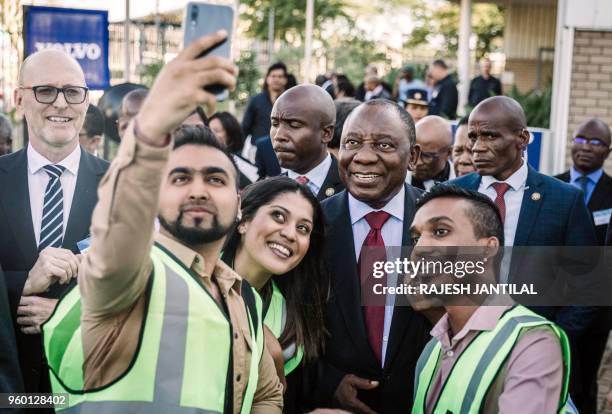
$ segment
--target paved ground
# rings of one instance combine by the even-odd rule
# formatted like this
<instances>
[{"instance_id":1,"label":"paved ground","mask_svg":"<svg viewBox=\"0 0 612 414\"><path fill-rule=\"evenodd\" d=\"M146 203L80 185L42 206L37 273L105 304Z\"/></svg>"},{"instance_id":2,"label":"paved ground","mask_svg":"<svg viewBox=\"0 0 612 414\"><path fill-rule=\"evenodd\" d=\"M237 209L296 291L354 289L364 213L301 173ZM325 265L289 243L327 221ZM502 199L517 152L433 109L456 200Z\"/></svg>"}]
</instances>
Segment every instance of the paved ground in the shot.
<instances>
[{"instance_id":1,"label":"paved ground","mask_svg":"<svg viewBox=\"0 0 612 414\"><path fill-rule=\"evenodd\" d=\"M606 396L612 389L612 333L608 340L608 346L605 354L603 358L599 373L599 413L612 414L612 407L606 407Z\"/></svg>"}]
</instances>

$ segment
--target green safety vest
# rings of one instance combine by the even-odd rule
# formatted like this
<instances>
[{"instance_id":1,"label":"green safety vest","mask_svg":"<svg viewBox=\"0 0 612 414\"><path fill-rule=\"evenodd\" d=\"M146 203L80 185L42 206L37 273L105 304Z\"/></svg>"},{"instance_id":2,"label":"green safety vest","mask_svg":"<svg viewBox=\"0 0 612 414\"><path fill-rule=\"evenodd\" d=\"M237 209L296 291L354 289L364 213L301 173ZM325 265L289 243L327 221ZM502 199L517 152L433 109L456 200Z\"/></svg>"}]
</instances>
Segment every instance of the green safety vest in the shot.
<instances>
[{"instance_id":1,"label":"green safety vest","mask_svg":"<svg viewBox=\"0 0 612 414\"><path fill-rule=\"evenodd\" d=\"M232 354L232 327L228 316L201 283L199 275L182 265L170 252L155 244L151 252L153 267L146 294L145 316L135 354L126 372L109 384L93 390L83 390L83 349L80 323L81 313L80 291L74 287L59 302L52 316L42 327L45 352L51 372L50 376L53 393L69 393L69 408L56 408L63 413L167 413L190 414L227 413L233 398L226 391L231 390ZM243 295L248 311L253 350L248 381L240 413L250 413L258 378L258 368L263 350L263 329L257 325L262 311L261 298L245 289Z\"/></svg>"},{"instance_id":2,"label":"green safety vest","mask_svg":"<svg viewBox=\"0 0 612 414\"><path fill-rule=\"evenodd\" d=\"M549 326L558 337L561 343L564 366L564 375L562 391L559 400L559 413L571 412L571 408L567 407L570 364L570 349L566 334L553 323L518 304L502 316L493 330L480 332L470 343L459 356L443 386L432 412L436 414L464 414L481 412L487 392L510 354L520 336L523 329L539 326ZM437 370L441 352L441 345L434 337L426 346L417 363L414 390L414 404L412 410L412 414L421 414L426 412L425 406L428 392Z\"/></svg>"},{"instance_id":3,"label":"green safety vest","mask_svg":"<svg viewBox=\"0 0 612 414\"><path fill-rule=\"evenodd\" d=\"M264 317L264 323L270 330L277 339L280 338L286 323L286 306L285 299L280 290L274 281L271 281L272 285L272 294L270 303ZM293 371L298 366L302 360L304 352L303 347L299 346L293 357L286 361L284 365L284 374L287 375Z\"/></svg>"}]
</instances>

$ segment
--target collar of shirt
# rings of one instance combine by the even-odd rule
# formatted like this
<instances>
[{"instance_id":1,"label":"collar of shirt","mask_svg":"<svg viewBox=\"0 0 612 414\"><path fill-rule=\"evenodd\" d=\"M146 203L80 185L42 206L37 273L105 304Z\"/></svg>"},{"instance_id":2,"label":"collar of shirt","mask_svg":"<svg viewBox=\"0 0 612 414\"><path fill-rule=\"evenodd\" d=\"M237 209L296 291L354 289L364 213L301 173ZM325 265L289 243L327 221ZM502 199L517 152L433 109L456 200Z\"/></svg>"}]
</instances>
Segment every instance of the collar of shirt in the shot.
<instances>
[{"instance_id":1,"label":"collar of shirt","mask_svg":"<svg viewBox=\"0 0 612 414\"><path fill-rule=\"evenodd\" d=\"M363 202L356 199L349 192L348 197L349 210L351 219L351 224L353 225L357 222L365 217L369 213L375 211L385 211L402 222L404 217L404 205L405 189L402 184L401 190L381 209L375 209Z\"/></svg>"},{"instance_id":2,"label":"collar of shirt","mask_svg":"<svg viewBox=\"0 0 612 414\"><path fill-rule=\"evenodd\" d=\"M487 305L478 307L461 330L456 335L452 336L448 313L443 316L430 331L431 336L436 338L441 344L446 349L454 347L460 341L471 331L485 331L494 329L498 321L501 317L511 306L495 306Z\"/></svg>"},{"instance_id":3,"label":"collar of shirt","mask_svg":"<svg viewBox=\"0 0 612 414\"><path fill-rule=\"evenodd\" d=\"M594 171L588 174L586 174L586 176L591 182L596 184L599 180L603 174L603 169L601 168L599 169ZM579 179L583 174L577 171L573 165L570 169L570 182L580 184Z\"/></svg>"},{"instance_id":4,"label":"collar of shirt","mask_svg":"<svg viewBox=\"0 0 612 414\"><path fill-rule=\"evenodd\" d=\"M28 170L30 174L36 174L45 166L54 163L45 158L45 157L34 149L30 142L27 149L27 154ZM65 158L56 164L65 167L72 175L77 176L81 154L81 148L78 144L75 149Z\"/></svg>"},{"instance_id":5,"label":"collar of shirt","mask_svg":"<svg viewBox=\"0 0 612 414\"><path fill-rule=\"evenodd\" d=\"M299 174L293 171L289 170L285 170L290 178L295 180L299 176L303 176L307 177L310 182L316 186L319 191L322 187L332 162L331 156L328 152L327 155L321 163L311 170L304 174Z\"/></svg>"},{"instance_id":6,"label":"collar of shirt","mask_svg":"<svg viewBox=\"0 0 612 414\"><path fill-rule=\"evenodd\" d=\"M493 183L498 182L504 182L510 185L510 186L514 191L518 191L525 185L527 178L528 174L528 170L527 163L523 160L521 167L510 176L506 180L502 181L496 179L492 176L482 176L482 183L483 188L489 188Z\"/></svg>"},{"instance_id":7,"label":"collar of shirt","mask_svg":"<svg viewBox=\"0 0 612 414\"><path fill-rule=\"evenodd\" d=\"M205 284L212 283L211 276L204 273L204 258L198 253L179 242L159 232L155 233L155 240L168 250L186 267L194 271L204 280ZM215 266L213 273L222 294L227 295L230 289L234 289L239 295L241 292L241 284L242 278L219 258Z\"/></svg>"}]
</instances>

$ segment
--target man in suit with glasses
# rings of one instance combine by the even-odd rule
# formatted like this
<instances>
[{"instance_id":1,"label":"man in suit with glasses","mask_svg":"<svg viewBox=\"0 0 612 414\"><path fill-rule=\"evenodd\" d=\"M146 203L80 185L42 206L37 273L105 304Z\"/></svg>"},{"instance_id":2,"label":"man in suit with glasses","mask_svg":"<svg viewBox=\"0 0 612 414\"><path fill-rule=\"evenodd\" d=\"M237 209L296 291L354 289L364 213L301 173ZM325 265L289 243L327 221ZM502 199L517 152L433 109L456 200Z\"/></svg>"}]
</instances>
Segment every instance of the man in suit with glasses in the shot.
<instances>
[{"instance_id":1,"label":"man in suit with glasses","mask_svg":"<svg viewBox=\"0 0 612 414\"><path fill-rule=\"evenodd\" d=\"M29 140L27 147L14 153L0 158L0 263L4 271L11 314L15 325L19 360L26 392L50 392L48 370L43 355L39 326L49 317L65 287L77 274L79 263L77 243L88 236L92 211L97 201L96 190L99 182L108 167L108 163L89 154L79 146L79 136L89 103L89 96L82 69L76 61L61 51L45 50L31 55L24 61L19 74L19 85L14 94L17 110L26 118Z\"/></svg>"},{"instance_id":2,"label":"man in suit with glasses","mask_svg":"<svg viewBox=\"0 0 612 414\"><path fill-rule=\"evenodd\" d=\"M611 135L609 126L601 120L596 118L592 118L585 121L577 127L572 141L571 150L573 164L569 170L555 177L561 180L567 182L583 191L584 201L593 217L598 245L605 245L606 231L612 211L612 178L603 170L603 166L610 153ZM595 413L597 406L597 372L606 347L609 332L612 327L612 315L611 308L605 307L597 310L597 314L585 333L578 341L576 354L580 359L582 391L575 400L580 412Z\"/></svg>"}]
</instances>

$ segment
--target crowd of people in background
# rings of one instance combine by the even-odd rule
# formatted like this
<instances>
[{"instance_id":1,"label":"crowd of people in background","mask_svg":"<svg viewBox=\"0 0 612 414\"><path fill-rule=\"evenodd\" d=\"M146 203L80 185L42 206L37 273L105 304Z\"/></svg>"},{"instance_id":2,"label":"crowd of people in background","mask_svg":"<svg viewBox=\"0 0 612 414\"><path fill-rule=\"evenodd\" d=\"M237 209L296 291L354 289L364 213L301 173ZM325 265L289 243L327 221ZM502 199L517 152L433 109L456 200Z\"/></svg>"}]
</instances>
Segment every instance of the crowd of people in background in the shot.
<instances>
[{"instance_id":1,"label":"crowd of people in background","mask_svg":"<svg viewBox=\"0 0 612 414\"><path fill-rule=\"evenodd\" d=\"M60 51L42 51L29 56L21 67L15 105L27 121L29 144L13 153L11 121L0 115L0 293L9 309L0 309L0 392L49 392L70 394L70 407L97 412L172 412L189 407L209 412L254 413L351 412L357 413L508 412L596 412L598 371L612 323L610 308L562 306L529 309L510 301L501 305L425 307L362 303L361 289L373 280L367 251L393 246L476 246L492 250L515 246L600 246L612 244L612 178L602 170L611 146L610 127L598 119L587 119L573 132L571 169L553 179L533 169L524 157L530 137L523 107L502 93L500 81L491 75L491 62L484 58L469 90L469 115L458 120L458 88L445 60L434 60L420 80L413 65L403 66L392 86L370 64L356 87L344 73L318 75L315 84L298 84L282 62L272 64L265 73L261 92L249 99L241 121L228 111L206 112L216 102L202 87L214 83L235 87L236 69L229 60L205 58L195 65L196 55L224 37L218 33L191 45L163 68L152 89L135 89L124 96L116 122L121 144L112 164L100 158L106 116L91 102L79 64ZM484 272L492 280L517 274L528 277L530 269L491 261Z\"/></svg>"}]
</instances>

